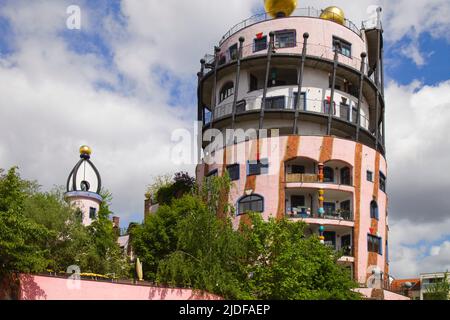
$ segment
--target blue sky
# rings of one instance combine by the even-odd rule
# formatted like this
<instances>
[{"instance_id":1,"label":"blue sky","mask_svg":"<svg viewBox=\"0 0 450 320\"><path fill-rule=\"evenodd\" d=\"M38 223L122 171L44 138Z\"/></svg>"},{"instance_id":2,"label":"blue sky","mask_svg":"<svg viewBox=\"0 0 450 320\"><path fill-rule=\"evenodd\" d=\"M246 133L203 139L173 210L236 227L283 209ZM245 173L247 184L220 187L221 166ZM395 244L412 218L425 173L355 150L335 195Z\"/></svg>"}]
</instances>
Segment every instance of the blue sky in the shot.
<instances>
[{"instance_id":1,"label":"blue sky","mask_svg":"<svg viewBox=\"0 0 450 320\"><path fill-rule=\"evenodd\" d=\"M146 187L155 176L180 170L194 171L194 165L175 166L170 163L171 134L176 129L183 128L191 131L196 114L196 74L200 68L199 60L207 53L211 53L222 35L234 24L263 10L261 0L231 0L227 1L201 0L182 2L178 0L109 0L87 1L50 0L24 1L0 0L0 125L8 132L0 140L0 167L19 165L24 178L39 180L44 189L63 184L68 173L77 160L77 149L80 144L90 144L94 150L93 159L101 171L105 185L114 194L113 211L122 217L122 225L143 219L143 203ZM450 159L447 128L450 118L450 64L447 59L450 51L449 21L439 13L450 10L449 0L417 1L360 0L356 3L343 0L330 1L306 0L300 5L321 8L333 4L343 8L349 18L358 25L367 18L367 7L374 3L383 5L384 20L388 150L391 234L390 255L394 271L401 276L413 276L422 271L450 268L450 201L435 192L450 189L450 174L440 170ZM82 11L82 30L68 30L65 26L67 5L78 4Z\"/></svg>"}]
</instances>

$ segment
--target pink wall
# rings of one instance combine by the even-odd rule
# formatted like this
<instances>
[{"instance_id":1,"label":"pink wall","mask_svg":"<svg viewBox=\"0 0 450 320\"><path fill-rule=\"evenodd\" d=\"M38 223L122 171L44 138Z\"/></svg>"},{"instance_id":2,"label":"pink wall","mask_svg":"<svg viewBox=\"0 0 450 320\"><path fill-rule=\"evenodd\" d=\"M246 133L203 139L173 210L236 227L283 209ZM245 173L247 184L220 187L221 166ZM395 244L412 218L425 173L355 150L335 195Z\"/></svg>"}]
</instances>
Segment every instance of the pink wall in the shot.
<instances>
[{"instance_id":1,"label":"pink wall","mask_svg":"<svg viewBox=\"0 0 450 320\"><path fill-rule=\"evenodd\" d=\"M241 36L245 38L243 54L243 57L265 53L264 51L253 53L253 41L258 33L262 33L268 37L270 32L289 29L293 29L297 30L297 43L303 43L303 33L308 32L310 36L308 40L308 54L319 56L332 60L334 56L332 49L332 38L335 36L345 40L352 44L352 59L339 54L339 61L359 70L360 66L360 54L367 51L365 43L361 37L346 27L332 21L317 18L307 17L288 17L290 18L275 19L257 23L241 30L229 38L220 46L221 50L221 54L225 53L232 45L236 44ZM291 53L300 54L302 49L301 45L291 48L277 49L277 53Z\"/></svg>"},{"instance_id":2,"label":"pink wall","mask_svg":"<svg viewBox=\"0 0 450 320\"><path fill-rule=\"evenodd\" d=\"M80 288L70 287L72 281L62 278L28 275L21 275L21 288L20 299L23 300L220 300L221 298L216 295L195 293L192 290L184 289L160 288L147 286L119 284L103 282L83 280L79 281Z\"/></svg>"}]
</instances>

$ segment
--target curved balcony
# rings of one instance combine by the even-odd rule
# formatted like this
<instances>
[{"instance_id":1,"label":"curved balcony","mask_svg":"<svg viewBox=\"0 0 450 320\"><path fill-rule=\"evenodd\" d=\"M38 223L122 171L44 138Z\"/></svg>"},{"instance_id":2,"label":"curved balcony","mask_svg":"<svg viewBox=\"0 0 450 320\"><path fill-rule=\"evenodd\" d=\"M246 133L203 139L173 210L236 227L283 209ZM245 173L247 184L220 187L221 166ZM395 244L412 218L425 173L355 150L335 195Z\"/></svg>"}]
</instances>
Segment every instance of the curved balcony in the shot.
<instances>
[{"instance_id":1,"label":"curved balcony","mask_svg":"<svg viewBox=\"0 0 450 320\"><path fill-rule=\"evenodd\" d=\"M270 20L275 20L267 13L262 13L253 16L242 21L232 27L222 38L219 44L221 45L225 41L234 34L246 28L255 24ZM320 18L322 10L317 9L310 7L305 8L298 8L294 11L290 17L301 17ZM361 37L361 30L351 21L346 18L343 25L347 28L352 31L360 37Z\"/></svg>"}]
</instances>

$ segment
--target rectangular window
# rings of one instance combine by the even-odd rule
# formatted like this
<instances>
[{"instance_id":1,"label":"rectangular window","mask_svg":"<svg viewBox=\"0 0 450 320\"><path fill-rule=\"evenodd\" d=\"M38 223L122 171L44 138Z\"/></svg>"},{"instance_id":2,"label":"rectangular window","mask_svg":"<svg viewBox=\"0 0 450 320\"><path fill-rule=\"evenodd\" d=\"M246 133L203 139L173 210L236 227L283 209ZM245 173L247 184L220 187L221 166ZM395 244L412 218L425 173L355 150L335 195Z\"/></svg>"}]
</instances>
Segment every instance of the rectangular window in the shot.
<instances>
[{"instance_id":1,"label":"rectangular window","mask_svg":"<svg viewBox=\"0 0 450 320\"><path fill-rule=\"evenodd\" d=\"M307 93L303 92L301 94L300 106L299 110L306 110L306 94ZM294 95L293 109L295 110L297 105L298 99L298 92L295 92Z\"/></svg>"},{"instance_id":2,"label":"rectangular window","mask_svg":"<svg viewBox=\"0 0 450 320\"><path fill-rule=\"evenodd\" d=\"M296 45L296 31L294 30L288 30L286 31L279 31L275 33L275 48L286 48L295 47Z\"/></svg>"},{"instance_id":3,"label":"rectangular window","mask_svg":"<svg viewBox=\"0 0 450 320\"><path fill-rule=\"evenodd\" d=\"M368 237L368 250L369 252L373 252L381 255L382 253L382 239L379 237L372 235L369 234Z\"/></svg>"},{"instance_id":4,"label":"rectangular window","mask_svg":"<svg viewBox=\"0 0 450 320\"><path fill-rule=\"evenodd\" d=\"M386 179L385 175L381 172L380 173L380 179L379 186L380 190L383 190L381 191L386 192Z\"/></svg>"},{"instance_id":5,"label":"rectangular window","mask_svg":"<svg viewBox=\"0 0 450 320\"><path fill-rule=\"evenodd\" d=\"M229 48L229 52L230 60L237 60L238 56L238 45L236 44L234 45Z\"/></svg>"},{"instance_id":6,"label":"rectangular window","mask_svg":"<svg viewBox=\"0 0 450 320\"><path fill-rule=\"evenodd\" d=\"M273 109L285 109L285 96L279 96L275 97L267 97L265 101L265 108L266 110Z\"/></svg>"},{"instance_id":7,"label":"rectangular window","mask_svg":"<svg viewBox=\"0 0 450 320\"><path fill-rule=\"evenodd\" d=\"M254 39L254 43L253 52L257 52L259 51L266 50L267 48L267 36L264 36L264 37L257 39L259 38Z\"/></svg>"},{"instance_id":8,"label":"rectangular window","mask_svg":"<svg viewBox=\"0 0 450 320\"><path fill-rule=\"evenodd\" d=\"M92 220L96 219L96 215L97 211L96 208L90 207L89 212L89 216L91 220Z\"/></svg>"},{"instance_id":9,"label":"rectangular window","mask_svg":"<svg viewBox=\"0 0 450 320\"><path fill-rule=\"evenodd\" d=\"M236 181L240 179L240 168L239 164L232 164L234 165L227 166L227 170L230 177L231 181Z\"/></svg>"},{"instance_id":10,"label":"rectangular window","mask_svg":"<svg viewBox=\"0 0 450 320\"><path fill-rule=\"evenodd\" d=\"M269 166L268 159L260 159L262 160L254 161L248 161L247 171L247 175L249 176L265 174L269 174L268 173Z\"/></svg>"},{"instance_id":11,"label":"rectangular window","mask_svg":"<svg viewBox=\"0 0 450 320\"><path fill-rule=\"evenodd\" d=\"M372 182L373 182L373 172L369 171L367 171L367 181Z\"/></svg>"},{"instance_id":12,"label":"rectangular window","mask_svg":"<svg viewBox=\"0 0 450 320\"><path fill-rule=\"evenodd\" d=\"M351 52L352 54L351 47L352 47L351 43L337 37L333 37L333 50L336 50L341 54L351 58ZM337 48L335 44L335 43L337 42Z\"/></svg>"}]
</instances>

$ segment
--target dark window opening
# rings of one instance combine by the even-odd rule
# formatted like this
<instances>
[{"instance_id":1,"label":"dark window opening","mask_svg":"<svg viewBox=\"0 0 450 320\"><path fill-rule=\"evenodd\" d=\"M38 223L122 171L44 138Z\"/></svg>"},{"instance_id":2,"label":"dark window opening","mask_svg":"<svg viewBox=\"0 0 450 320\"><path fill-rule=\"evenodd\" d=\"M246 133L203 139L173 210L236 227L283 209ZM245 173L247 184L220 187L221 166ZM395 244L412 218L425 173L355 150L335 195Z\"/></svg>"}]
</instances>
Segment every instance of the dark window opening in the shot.
<instances>
[{"instance_id":1,"label":"dark window opening","mask_svg":"<svg viewBox=\"0 0 450 320\"><path fill-rule=\"evenodd\" d=\"M372 235L368 235L368 250L369 252L373 252L381 255L382 253L382 239L379 237Z\"/></svg>"},{"instance_id":2,"label":"dark window opening","mask_svg":"<svg viewBox=\"0 0 450 320\"><path fill-rule=\"evenodd\" d=\"M279 31L275 33L275 48L286 48L295 47L296 45L296 33L295 29L290 31Z\"/></svg>"},{"instance_id":3,"label":"dark window opening","mask_svg":"<svg viewBox=\"0 0 450 320\"><path fill-rule=\"evenodd\" d=\"M96 208L90 207L89 212L89 216L91 220L92 220L96 219L96 215L97 211Z\"/></svg>"},{"instance_id":4,"label":"dark window opening","mask_svg":"<svg viewBox=\"0 0 450 320\"><path fill-rule=\"evenodd\" d=\"M379 220L379 216L378 205L376 201L372 201L370 207L370 215L371 219L374 219Z\"/></svg>"},{"instance_id":5,"label":"dark window opening","mask_svg":"<svg viewBox=\"0 0 450 320\"><path fill-rule=\"evenodd\" d=\"M306 93L302 91L300 101L300 105L299 110L306 110ZM297 106L298 98L298 92L295 92L294 95L294 102L293 109L295 110Z\"/></svg>"},{"instance_id":6,"label":"dark window opening","mask_svg":"<svg viewBox=\"0 0 450 320\"><path fill-rule=\"evenodd\" d=\"M291 206L292 208L305 207L305 196L291 196Z\"/></svg>"},{"instance_id":7,"label":"dark window opening","mask_svg":"<svg viewBox=\"0 0 450 320\"><path fill-rule=\"evenodd\" d=\"M333 51L337 50L337 52L348 57L351 57L352 53L351 48L352 47L351 43L337 37L333 37Z\"/></svg>"},{"instance_id":8,"label":"dark window opening","mask_svg":"<svg viewBox=\"0 0 450 320\"><path fill-rule=\"evenodd\" d=\"M324 170L324 182L329 183L333 183L334 181L334 171L333 169L329 167L325 167Z\"/></svg>"},{"instance_id":9,"label":"dark window opening","mask_svg":"<svg viewBox=\"0 0 450 320\"><path fill-rule=\"evenodd\" d=\"M336 211L336 204L331 202L326 202L325 201L324 206L325 215L330 216L331 216L335 215Z\"/></svg>"},{"instance_id":10,"label":"dark window opening","mask_svg":"<svg viewBox=\"0 0 450 320\"><path fill-rule=\"evenodd\" d=\"M373 172L369 171L367 171L367 181L372 182L373 182Z\"/></svg>"},{"instance_id":11,"label":"dark window opening","mask_svg":"<svg viewBox=\"0 0 450 320\"><path fill-rule=\"evenodd\" d=\"M226 56L224 55L222 55L219 59L218 65L220 66L226 63Z\"/></svg>"},{"instance_id":12,"label":"dark window opening","mask_svg":"<svg viewBox=\"0 0 450 320\"><path fill-rule=\"evenodd\" d=\"M328 231L324 232L325 244L333 248L334 249L336 249L336 232L326 232Z\"/></svg>"},{"instance_id":13,"label":"dark window opening","mask_svg":"<svg viewBox=\"0 0 450 320\"><path fill-rule=\"evenodd\" d=\"M342 168L340 174L341 172L341 184L344 185L351 185L351 172L350 168L346 167L344 168Z\"/></svg>"},{"instance_id":14,"label":"dark window opening","mask_svg":"<svg viewBox=\"0 0 450 320\"><path fill-rule=\"evenodd\" d=\"M257 39L259 38L254 39L254 43L253 52L257 52L259 51L266 50L267 48L268 43L267 42L267 36L264 36L264 37Z\"/></svg>"},{"instance_id":15,"label":"dark window opening","mask_svg":"<svg viewBox=\"0 0 450 320\"><path fill-rule=\"evenodd\" d=\"M236 181L240 179L240 168L239 164L232 164L234 165L227 166L227 170L231 181Z\"/></svg>"},{"instance_id":16,"label":"dark window opening","mask_svg":"<svg viewBox=\"0 0 450 320\"><path fill-rule=\"evenodd\" d=\"M285 109L285 96L279 96L275 97L267 97L265 101L265 108L266 110L273 109Z\"/></svg>"},{"instance_id":17,"label":"dark window opening","mask_svg":"<svg viewBox=\"0 0 450 320\"><path fill-rule=\"evenodd\" d=\"M352 122L355 124L357 124L357 108L354 108L353 106L352 111Z\"/></svg>"},{"instance_id":18,"label":"dark window opening","mask_svg":"<svg viewBox=\"0 0 450 320\"><path fill-rule=\"evenodd\" d=\"M237 60L238 56L238 45L236 44L232 46L229 49L230 60Z\"/></svg>"},{"instance_id":19,"label":"dark window opening","mask_svg":"<svg viewBox=\"0 0 450 320\"><path fill-rule=\"evenodd\" d=\"M268 173L269 166L268 159L260 159L262 160L254 161L248 161L248 166L247 175L249 176L265 174L269 174Z\"/></svg>"},{"instance_id":20,"label":"dark window opening","mask_svg":"<svg viewBox=\"0 0 450 320\"><path fill-rule=\"evenodd\" d=\"M259 89L258 84L258 78L252 74L250 76L250 91L255 91Z\"/></svg>"},{"instance_id":21,"label":"dark window opening","mask_svg":"<svg viewBox=\"0 0 450 320\"><path fill-rule=\"evenodd\" d=\"M379 186L380 190L383 190L381 191L386 192L386 177L381 171L380 173Z\"/></svg>"},{"instance_id":22,"label":"dark window opening","mask_svg":"<svg viewBox=\"0 0 450 320\"><path fill-rule=\"evenodd\" d=\"M264 198L258 195L253 195L242 198L238 203L238 215L242 215L251 212L263 212L264 208Z\"/></svg>"},{"instance_id":23,"label":"dark window opening","mask_svg":"<svg viewBox=\"0 0 450 320\"><path fill-rule=\"evenodd\" d=\"M219 103L223 102L226 99L234 94L234 86L233 82L227 82L222 88L220 92L219 101Z\"/></svg>"},{"instance_id":24,"label":"dark window opening","mask_svg":"<svg viewBox=\"0 0 450 320\"><path fill-rule=\"evenodd\" d=\"M341 119L345 119L346 121L350 121L350 106L345 104L340 104L340 117Z\"/></svg>"}]
</instances>

